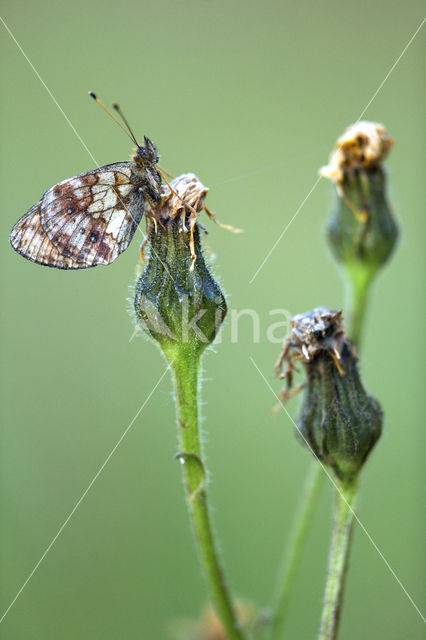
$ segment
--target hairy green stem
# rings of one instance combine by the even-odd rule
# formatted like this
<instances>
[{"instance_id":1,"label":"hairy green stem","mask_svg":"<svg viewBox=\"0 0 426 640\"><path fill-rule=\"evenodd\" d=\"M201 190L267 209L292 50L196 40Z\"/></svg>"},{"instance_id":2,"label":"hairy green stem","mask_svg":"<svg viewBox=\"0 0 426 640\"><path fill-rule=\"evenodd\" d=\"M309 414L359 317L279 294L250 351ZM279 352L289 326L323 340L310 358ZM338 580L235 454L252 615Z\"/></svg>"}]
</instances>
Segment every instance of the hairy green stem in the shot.
<instances>
[{"instance_id":1,"label":"hairy green stem","mask_svg":"<svg viewBox=\"0 0 426 640\"><path fill-rule=\"evenodd\" d=\"M343 601L346 574L348 566L354 520L355 499L357 494L357 480L347 488L339 487L340 492L336 490L333 531L329 557L328 573L327 577L319 640L333 640L337 638L338 628ZM349 304L349 322L348 334L355 346L359 349L365 319L369 289L374 275L372 271L362 265L354 264L346 267Z\"/></svg>"},{"instance_id":2,"label":"hairy green stem","mask_svg":"<svg viewBox=\"0 0 426 640\"><path fill-rule=\"evenodd\" d=\"M270 640L279 640L282 630L292 587L313 516L316 502L323 482L324 474L323 470L316 460L312 462L312 468L308 473L304 491L299 509L285 553L281 572L278 579L275 598L270 620ZM349 310L349 328L348 333L355 345L359 348L366 312L369 288L372 280L373 274L370 269L365 269L362 265L354 264L347 267L348 306Z\"/></svg>"},{"instance_id":3,"label":"hairy green stem","mask_svg":"<svg viewBox=\"0 0 426 640\"><path fill-rule=\"evenodd\" d=\"M270 640L278 640L281 636L285 615L287 611L292 585L300 562L301 556L308 534L318 496L323 483L325 473L318 461L313 460L305 482L304 490L289 540L287 549L283 558L281 571L278 577L273 607L270 622Z\"/></svg>"},{"instance_id":4,"label":"hairy green stem","mask_svg":"<svg viewBox=\"0 0 426 640\"><path fill-rule=\"evenodd\" d=\"M189 509L199 554L213 604L225 630L229 640L243 640L244 636L239 625L216 547L207 503L206 484L207 474L200 442L198 422L198 376L200 353L191 343L177 345L174 349L170 348L165 349L166 355L171 365L175 386L180 450L177 456L183 465L184 481Z\"/></svg>"},{"instance_id":5,"label":"hairy green stem","mask_svg":"<svg viewBox=\"0 0 426 640\"><path fill-rule=\"evenodd\" d=\"M349 310L348 335L359 350L366 313L369 289L373 278L373 274L371 270L361 265L354 264L346 267L347 278L347 292L348 302L347 306Z\"/></svg>"},{"instance_id":6,"label":"hairy green stem","mask_svg":"<svg viewBox=\"0 0 426 640\"><path fill-rule=\"evenodd\" d=\"M335 498L334 523L330 550L324 603L319 636L319 640L333 640L337 638L340 616L343 601L346 573L347 573L349 557L354 521L354 510L357 491L357 485L356 481L350 485L344 487L340 486Z\"/></svg>"}]
</instances>

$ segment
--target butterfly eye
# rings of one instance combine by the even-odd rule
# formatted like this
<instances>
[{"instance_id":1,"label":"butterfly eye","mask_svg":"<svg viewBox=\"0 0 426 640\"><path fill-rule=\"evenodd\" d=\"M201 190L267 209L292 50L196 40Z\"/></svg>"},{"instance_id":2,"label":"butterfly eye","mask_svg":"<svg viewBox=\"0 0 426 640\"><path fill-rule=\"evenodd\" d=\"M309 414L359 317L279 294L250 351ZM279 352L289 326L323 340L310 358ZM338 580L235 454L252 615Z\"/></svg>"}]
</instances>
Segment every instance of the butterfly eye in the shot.
<instances>
[{"instance_id":1,"label":"butterfly eye","mask_svg":"<svg viewBox=\"0 0 426 640\"><path fill-rule=\"evenodd\" d=\"M139 147L137 151L137 155L143 162L150 163L154 160L152 151L149 149L145 147Z\"/></svg>"},{"instance_id":2,"label":"butterfly eye","mask_svg":"<svg viewBox=\"0 0 426 640\"><path fill-rule=\"evenodd\" d=\"M154 163L158 163L159 159L159 157L155 146L150 139L145 136L144 135L145 147L141 147L148 155L147 159L151 162Z\"/></svg>"}]
</instances>

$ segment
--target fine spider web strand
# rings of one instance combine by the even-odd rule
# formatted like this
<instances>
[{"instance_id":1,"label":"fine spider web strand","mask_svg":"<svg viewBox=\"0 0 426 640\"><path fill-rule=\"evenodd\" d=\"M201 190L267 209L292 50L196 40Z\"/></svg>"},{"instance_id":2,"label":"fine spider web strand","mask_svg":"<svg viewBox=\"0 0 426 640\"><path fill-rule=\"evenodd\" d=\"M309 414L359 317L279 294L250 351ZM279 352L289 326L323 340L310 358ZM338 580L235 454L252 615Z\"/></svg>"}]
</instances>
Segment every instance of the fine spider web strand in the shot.
<instances>
[{"instance_id":1,"label":"fine spider web strand","mask_svg":"<svg viewBox=\"0 0 426 640\"><path fill-rule=\"evenodd\" d=\"M406 52L423 26L426 20L424 17L423 19L401 52L368 102L361 112L355 124L359 122L378 94ZM322 178L321 174L316 180L310 190L301 203L292 217L259 266L250 280L248 284L252 284L263 267L283 237L294 220L300 212L304 205L318 185ZM342 147L343 141L337 150L338 151Z\"/></svg>"},{"instance_id":2,"label":"fine spider web strand","mask_svg":"<svg viewBox=\"0 0 426 640\"><path fill-rule=\"evenodd\" d=\"M90 150L53 94L33 64L30 60L20 44L2 17L0 15L0 20L33 71L51 98L54 103L58 108L77 138L85 149L95 165L99 167L99 163L95 158ZM273 164L266 167L260 168L249 173L227 179L221 182L211 185L213 187L261 174L270 170L291 164L292 160L282 162ZM118 105L114 102L113 107L121 116L128 127L133 137L132 140L139 146L127 121ZM122 205L133 220L133 218L122 201L119 194L116 193ZM303 157L311 157L315 154L307 154L297 159L303 159ZM171 177L169 173L160 167L160 171ZM143 235L145 241L146 237L138 225L139 232ZM101 103L95 96L95 102ZM93 92L88 92L93 98ZM101 104L102 107L108 112L106 108Z\"/></svg>"},{"instance_id":3,"label":"fine spider web strand","mask_svg":"<svg viewBox=\"0 0 426 640\"><path fill-rule=\"evenodd\" d=\"M74 514L101 473L143 409L162 380L170 366L168 366L125 431L108 456L64 522L19 590L9 605L0 618L0 624L1 624L39 567ZM52 92L46 84L43 79L2 17L0 15L0 20L14 42L43 86L54 103L58 108L77 138L85 149L95 165L99 168L99 164L94 156L57 100ZM123 202L119 193L114 189L117 196L123 207L134 222L136 221ZM147 238L138 224L138 229L144 238ZM169 276L173 279L168 270Z\"/></svg>"},{"instance_id":4,"label":"fine spider web strand","mask_svg":"<svg viewBox=\"0 0 426 640\"><path fill-rule=\"evenodd\" d=\"M239 181L265 173L272 170L279 169L286 166L291 165L296 161L300 161L308 159L314 157L318 153L318 149L310 152L298 155L286 160L279 162L274 163L270 165L259 168L247 173L231 177L219 182L214 183L210 185L210 188L214 188L220 186L233 182Z\"/></svg>"},{"instance_id":5,"label":"fine spider web strand","mask_svg":"<svg viewBox=\"0 0 426 640\"><path fill-rule=\"evenodd\" d=\"M302 433L298 431L305 443L311 453L320 465L326 475L338 493L343 502L344 502L378 554L410 602L421 618L424 623L426 620L419 608L381 551L357 515L325 466L313 450L311 446ZM267 386L271 391L276 399L277 398L276 394L272 387L260 369L252 356L249 356L249 358L256 369ZM297 429L297 425L284 405L278 397L278 402L296 429Z\"/></svg>"},{"instance_id":6,"label":"fine spider web strand","mask_svg":"<svg viewBox=\"0 0 426 640\"><path fill-rule=\"evenodd\" d=\"M58 108L63 116L82 145L85 149L95 165L99 167L99 163L96 159L55 97L41 76L2 17L0 15L0 20L14 42L43 86L54 103ZM230 178L218 184L220 185L260 174L277 167L282 166L282 162L277 164L262 168L241 176ZM123 203L119 193L114 189L115 192L121 204L133 221L135 221L133 217ZM109 113L109 111L102 105L93 92L88 93ZM144 242L147 237L138 224L138 229L143 237ZM113 107L118 111L123 118L121 110L115 102ZM161 171L169 175L167 171L161 168ZM173 281L172 277L168 270L166 270ZM133 133L129 127L132 137ZM136 140L133 141L139 146ZM117 120L110 114L115 121ZM126 119L124 119L128 127ZM284 163L284 167L287 163L287 162ZM217 184L212 186L218 186Z\"/></svg>"},{"instance_id":7,"label":"fine spider web strand","mask_svg":"<svg viewBox=\"0 0 426 640\"><path fill-rule=\"evenodd\" d=\"M94 164L98 164L96 160L84 141L67 115L39 73L27 55L2 17L0 15L0 20L14 42L41 83L54 103L58 108L77 138L85 149L92 160Z\"/></svg>"},{"instance_id":8,"label":"fine spider web strand","mask_svg":"<svg viewBox=\"0 0 426 640\"><path fill-rule=\"evenodd\" d=\"M100 164L96 159L90 150L61 106L31 61L2 17L0 15L0 20L14 42L43 86L54 103L56 105L70 127L96 166L100 169ZM126 212L135 223L136 221L124 203L118 191L113 186L112 188L120 203ZM146 240L146 236L138 223L137 227L138 231L142 234L144 242ZM168 269L165 269L173 282L174 281Z\"/></svg>"},{"instance_id":9,"label":"fine spider web strand","mask_svg":"<svg viewBox=\"0 0 426 640\"><path fill-rule=\"evenodd\" d=\"M133 423L166 373L167 368L149 396L99 471L60 529L31 573L3 615L0 619L1 623L35 572L85 496ZM58 108L77 137L92 159L94 163L98 165L94 157L68 117L30 60L2 17L0 15L0 20L24 57ZM420 24L411 38L377 89L357 120L359 121L371 104L415 38L425 22L425 17ZM367 531L354 512L354 517L363 530L410 601L423 620L425 620L419 609ZM278 243L321 179L321 177L316 181L308 194L268 254L250 281L252 283ZM252 358L252 362L270 389L276 395ZM335 483L321 462L319 461L325 472L333 484ZM234 178L237 180L254 175L258 172L252 172L252 174ZM285 407L282 407L294 424L293 420ZM270 168L259 170L260 173ZM224 182L232 181L232 178ZM142 230L138 227L142 234Z\"/></svg>"}]
</instances>

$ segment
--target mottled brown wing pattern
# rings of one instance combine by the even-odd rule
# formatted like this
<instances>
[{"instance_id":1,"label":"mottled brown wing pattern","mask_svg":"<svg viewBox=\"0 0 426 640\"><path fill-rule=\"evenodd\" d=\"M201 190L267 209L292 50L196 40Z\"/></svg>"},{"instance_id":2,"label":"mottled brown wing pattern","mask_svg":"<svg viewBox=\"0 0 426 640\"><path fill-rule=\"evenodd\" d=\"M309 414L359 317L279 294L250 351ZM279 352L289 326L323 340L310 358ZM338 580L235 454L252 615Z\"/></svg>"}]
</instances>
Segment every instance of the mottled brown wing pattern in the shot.
<instances>
[{"instance_id":1,"label":"mottled brown wing pattern","mask_svg":"<svg viewBox=\"0 0 426 640\"><path fill-rule=\"evenodd\" d=\"M76 269L109 264L123 251L127 248L142 217L146 202L143 191L143 177L132 162L122 162L108 165L63 181L45 192L40 201L25 214L12 229L10 240L13 248L19 253L33 262L65 269Z\"/></svg>"},{"instance_id":2,"label":"mottled brown wing pattern","mask_svg":"<svg viewBox=\"0 0 426 640\"><path fill-rule=\"evenodd\" d=\"M41 214L40 210L41 206L39 202L32 207L15 225L10 234L10 242L13 248L20 254L32 262L61 269L75 269L84 268L88 265L76 263L68 258L63 257L49 239L46 233L41 226Z\"/></svg>"}]
</instances>

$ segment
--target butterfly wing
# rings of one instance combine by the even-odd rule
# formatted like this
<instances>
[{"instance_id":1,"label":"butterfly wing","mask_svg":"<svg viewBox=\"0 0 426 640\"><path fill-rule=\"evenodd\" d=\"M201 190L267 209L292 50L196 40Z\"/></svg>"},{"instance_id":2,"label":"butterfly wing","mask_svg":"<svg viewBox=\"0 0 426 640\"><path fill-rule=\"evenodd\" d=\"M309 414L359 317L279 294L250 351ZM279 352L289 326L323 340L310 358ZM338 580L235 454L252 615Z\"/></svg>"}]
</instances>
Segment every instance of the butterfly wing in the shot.
<instances>
[{"instance_id":1,"label":"butterfly wing","mask_svg":"<svg viewBox=\"0 0 426 640\"><path fill-rule=\"evenodd\" d=\"M143 214L146 201L143 191L143 176L131 162L122 162L108 165L63 181L45 192L40 201L25 214L12 229L10 240L13 248L19 253L33 262L50 266L67 269L87 268L101 264L110 264L128 247ZM33 231L25 229L28 224Z\"/></svg>"},{"instance_id":2,"label":"butterfly wing","mask_svg":"<svg viewBox=\"0 0 426 640\"><path fill-rule=\"evenodd\" d=\"M10 242L12 247L21 255L32 262L61 269L75 269L84 268L86 264L74 262L68 258L63 257L49 239L41 224L41 207L40 202L32 207L14 226L10 234Z\"/></svg>"}]
</instances>

